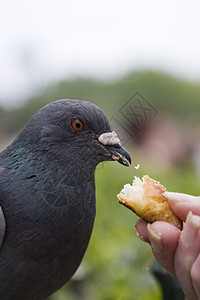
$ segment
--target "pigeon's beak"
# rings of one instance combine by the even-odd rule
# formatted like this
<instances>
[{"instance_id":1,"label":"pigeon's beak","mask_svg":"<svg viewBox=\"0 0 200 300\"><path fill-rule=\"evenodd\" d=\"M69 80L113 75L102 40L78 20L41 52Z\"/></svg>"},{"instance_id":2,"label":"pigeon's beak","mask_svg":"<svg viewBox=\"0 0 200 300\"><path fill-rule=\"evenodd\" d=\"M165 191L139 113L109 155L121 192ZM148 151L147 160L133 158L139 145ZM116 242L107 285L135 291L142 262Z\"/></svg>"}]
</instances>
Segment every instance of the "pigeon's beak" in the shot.
<instances>
[{"instance_id":1,"label":"pigeon's beak","mask_svg":"<svg viewBox=\"0 0 200 300\"><path fill-rule=\"evenodd\" d=\"M112 132L104 133L99 136L98 140L106 149L110 153L111 157L111 159L117 161L122 164L126 166L130 166L131 162L131 158L130 155L126 149L122 146L120 141L115 132L114 131Z\"/></svg>"}]
</instances>

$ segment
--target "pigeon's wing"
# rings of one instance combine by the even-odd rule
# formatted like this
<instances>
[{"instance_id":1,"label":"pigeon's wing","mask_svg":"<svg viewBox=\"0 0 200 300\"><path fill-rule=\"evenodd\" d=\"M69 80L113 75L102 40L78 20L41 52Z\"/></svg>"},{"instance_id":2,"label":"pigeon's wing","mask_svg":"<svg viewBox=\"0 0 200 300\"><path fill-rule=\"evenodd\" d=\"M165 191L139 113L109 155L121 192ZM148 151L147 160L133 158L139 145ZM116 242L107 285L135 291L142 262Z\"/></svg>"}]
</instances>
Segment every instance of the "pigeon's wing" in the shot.
<instances>
[{"instance_id":1,"label":"pigeon's wing","mask_svg":"<svg viewBox=\"0 0 200 300\"><path fill-rule=\"evenodd\" d=\"M4 214L2 209L0 205L0 248L1 248L3 241L5 233L6 228L6 224Z\"/></svg>"}]
</instances>

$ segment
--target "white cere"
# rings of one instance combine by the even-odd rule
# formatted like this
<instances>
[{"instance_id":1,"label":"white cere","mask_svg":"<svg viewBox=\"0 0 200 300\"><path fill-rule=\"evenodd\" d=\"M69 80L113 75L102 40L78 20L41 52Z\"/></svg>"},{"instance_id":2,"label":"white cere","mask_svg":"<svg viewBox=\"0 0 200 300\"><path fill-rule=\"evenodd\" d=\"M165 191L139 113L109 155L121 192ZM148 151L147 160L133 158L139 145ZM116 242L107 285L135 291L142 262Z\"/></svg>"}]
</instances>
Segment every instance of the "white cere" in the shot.
<instances>
[{"instance_id":1,"label":"white cere","mask_svg":"<svg viewBox=\"0 0 200 300\"><path fill-rule=\"evenodd\" d=\"M112 131L113 132L104 133L99 136L98 140L101 144L106 145L111 145L120 144L120 141L118 137L117 136L116 132Z\"/></svg>"}]
</instances>

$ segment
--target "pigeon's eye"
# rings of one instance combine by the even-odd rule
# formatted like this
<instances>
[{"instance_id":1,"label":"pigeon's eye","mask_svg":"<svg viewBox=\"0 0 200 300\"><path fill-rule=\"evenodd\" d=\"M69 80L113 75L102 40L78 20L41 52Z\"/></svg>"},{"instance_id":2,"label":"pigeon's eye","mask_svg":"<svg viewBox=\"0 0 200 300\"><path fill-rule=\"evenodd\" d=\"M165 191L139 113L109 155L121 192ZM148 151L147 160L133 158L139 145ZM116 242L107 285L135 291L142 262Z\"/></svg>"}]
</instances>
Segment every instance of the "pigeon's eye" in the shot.
<instances>
[{"instance_id":1,"label":"pigeon's eye","mask_svg":"<svg viewBox=\"0 0 200 300\"><path fill-rule=\"evenodd\" d=\"M79 131L84 127L84 125L82 121L78 119L74 119L74 121L73 119L71 125L74 130Z\"/></svg>"}]
</instances>

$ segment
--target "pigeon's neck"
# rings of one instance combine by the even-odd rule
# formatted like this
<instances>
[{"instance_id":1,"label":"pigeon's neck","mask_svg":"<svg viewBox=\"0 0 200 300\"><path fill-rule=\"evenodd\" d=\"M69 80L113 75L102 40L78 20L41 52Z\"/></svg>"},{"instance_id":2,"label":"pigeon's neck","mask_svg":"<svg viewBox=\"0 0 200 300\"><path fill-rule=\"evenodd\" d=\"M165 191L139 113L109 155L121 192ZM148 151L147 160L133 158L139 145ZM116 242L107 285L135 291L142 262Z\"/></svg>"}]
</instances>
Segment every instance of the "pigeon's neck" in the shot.
<instances>
[{"instance_id":1,"label":"pigeon's neck","mask_svg":"<svg viewBox=\"0 0 200 300\"><path fill-rule=\"evenodd\" d=\"M22 166L28 162L29 161L34 160L35 155L33 149L33 145L27 143L23 140L18 139L17 137L12 144L8 146L5 150L1 152L0 157L0 165L7 168L12 169L16 169Z\"/></svg>"},{"instance_id":2,"label":"pigeon's neck","mask_svg":"<svg viewBox=\"0 0 200 300\"><path fill-rule=\"evenodd\" d=\"M36 160L33 164L33 160L31 160L32 165L27 165L30 160L20 165L15 169L6 171L1 183L2 189L6 192L5 197L2 203L2 208L6 207L6 217L10 232L15 232L14 229L17 223L19 228L22 228L23 234L18 236L18 240L23 244L21 237L25 240L32 239L34 245L45 243L47 239L52 242L52 255L61 251L69 255L78 250L82 240L86 248L93 227L95 212L95 191L94 168L85 168L82 161L73 159L70 157L66 157L61 164L57 160L43 159L42 161ZM72 238L74 242L74 248L68 252L67 248ZM29 248L29 243L26 243L27 252L32 251ZM32 228L32 234L30 237L29 228ZM35 235L38 231L40 235Z\"/></svg>"},{"instance_id":3,"label":"pigeon's neck","mask_svg":"<svg viewBox=\"0 0 200 300\"><path fill-rule=\"evenodd\" d=\"M0 167L6 168L12 170L12 178L18 188L23 190L19 193L30 194L30 190L32 190L33 196L33 200L28 200L31 204L30 208L34 211L38 213L38 216L43 214L45 210L52 209L56 213L60 210L77 208L76 205L81 207L95 202L95 186L94 175L96 164L92 162L89 156L85 156L78 153L72 152L65 149L49 151L43 149L22 147L24 146L19 141L2 152L0 158ZM16 197L20 202L23 201L27 202L26 196L21 198ZM13 187L7 187L9 191Z\"/></svg>"},{"instance_id":4,"label":"pigeon's neck","mask_svg":"<svg viewBox=\"0 0 200 300\"><path fill-rule=\"evenodd\" d=\"M34 219L42 219L47 218L46 223L49 216L59 221L60 216L66 217L67 211L73 214L74 210L80 212L80 218L83 218L81 211L95 211L95 187L94 174L96 165L91 160L89 156L59 148L58 150L51 148L51 151L35 147L30 149L26 147L19 141L2 152L0 159L0 167L11 169L12 175L13 185L7 185L5 181L5 190L12 193L12 197L16 199L15 202L19 207L23 206L25 210L25 214L31 214ZM18 198L19 193L24 196ZM16 191L14 188L16 184ZM29 199L25 196L28 195Z\"/></svg>"},{"instance_id":5,"label":"pigeon's neck","mask_svg":"<svg viewBox=\"0 0 200 300\"><path fill-rule=\"evenodd\" d=\"M75 172L77 177L80 173L89 175L94 174L97 164L101 161L95 161L90 150L87 154L87 149L77 149L67 147L61 144L55 145L36 144L30 143L29 144L29 140L24 140L16 137L16 140L0 154L0 166L3 167L13 169L21 169L23 172L25 168L28 173L32 173L35 167L40 169L51 168L55 169L55 167L68 170L72 165L74 166L71 174Z\"/></svg>"},{"instance_id":6,"label":"pigeon's neck","mask_svg":"<svg viewBox=\"0 0 200 300\"><path fill-rule=\"evenodd\" d=\"M46 174L43 178L43 181L41 186L42 190L42 197L47 206L47 207L55 209L56 211L61 209L64 210L72 209L82 209L81 207L93 205L94 207L95 197L95 191L94 170L86 169L80 164L76 161L71 161L69 160L65 167L61 166L52 167Z\"/></svg>"}]
</instances>

